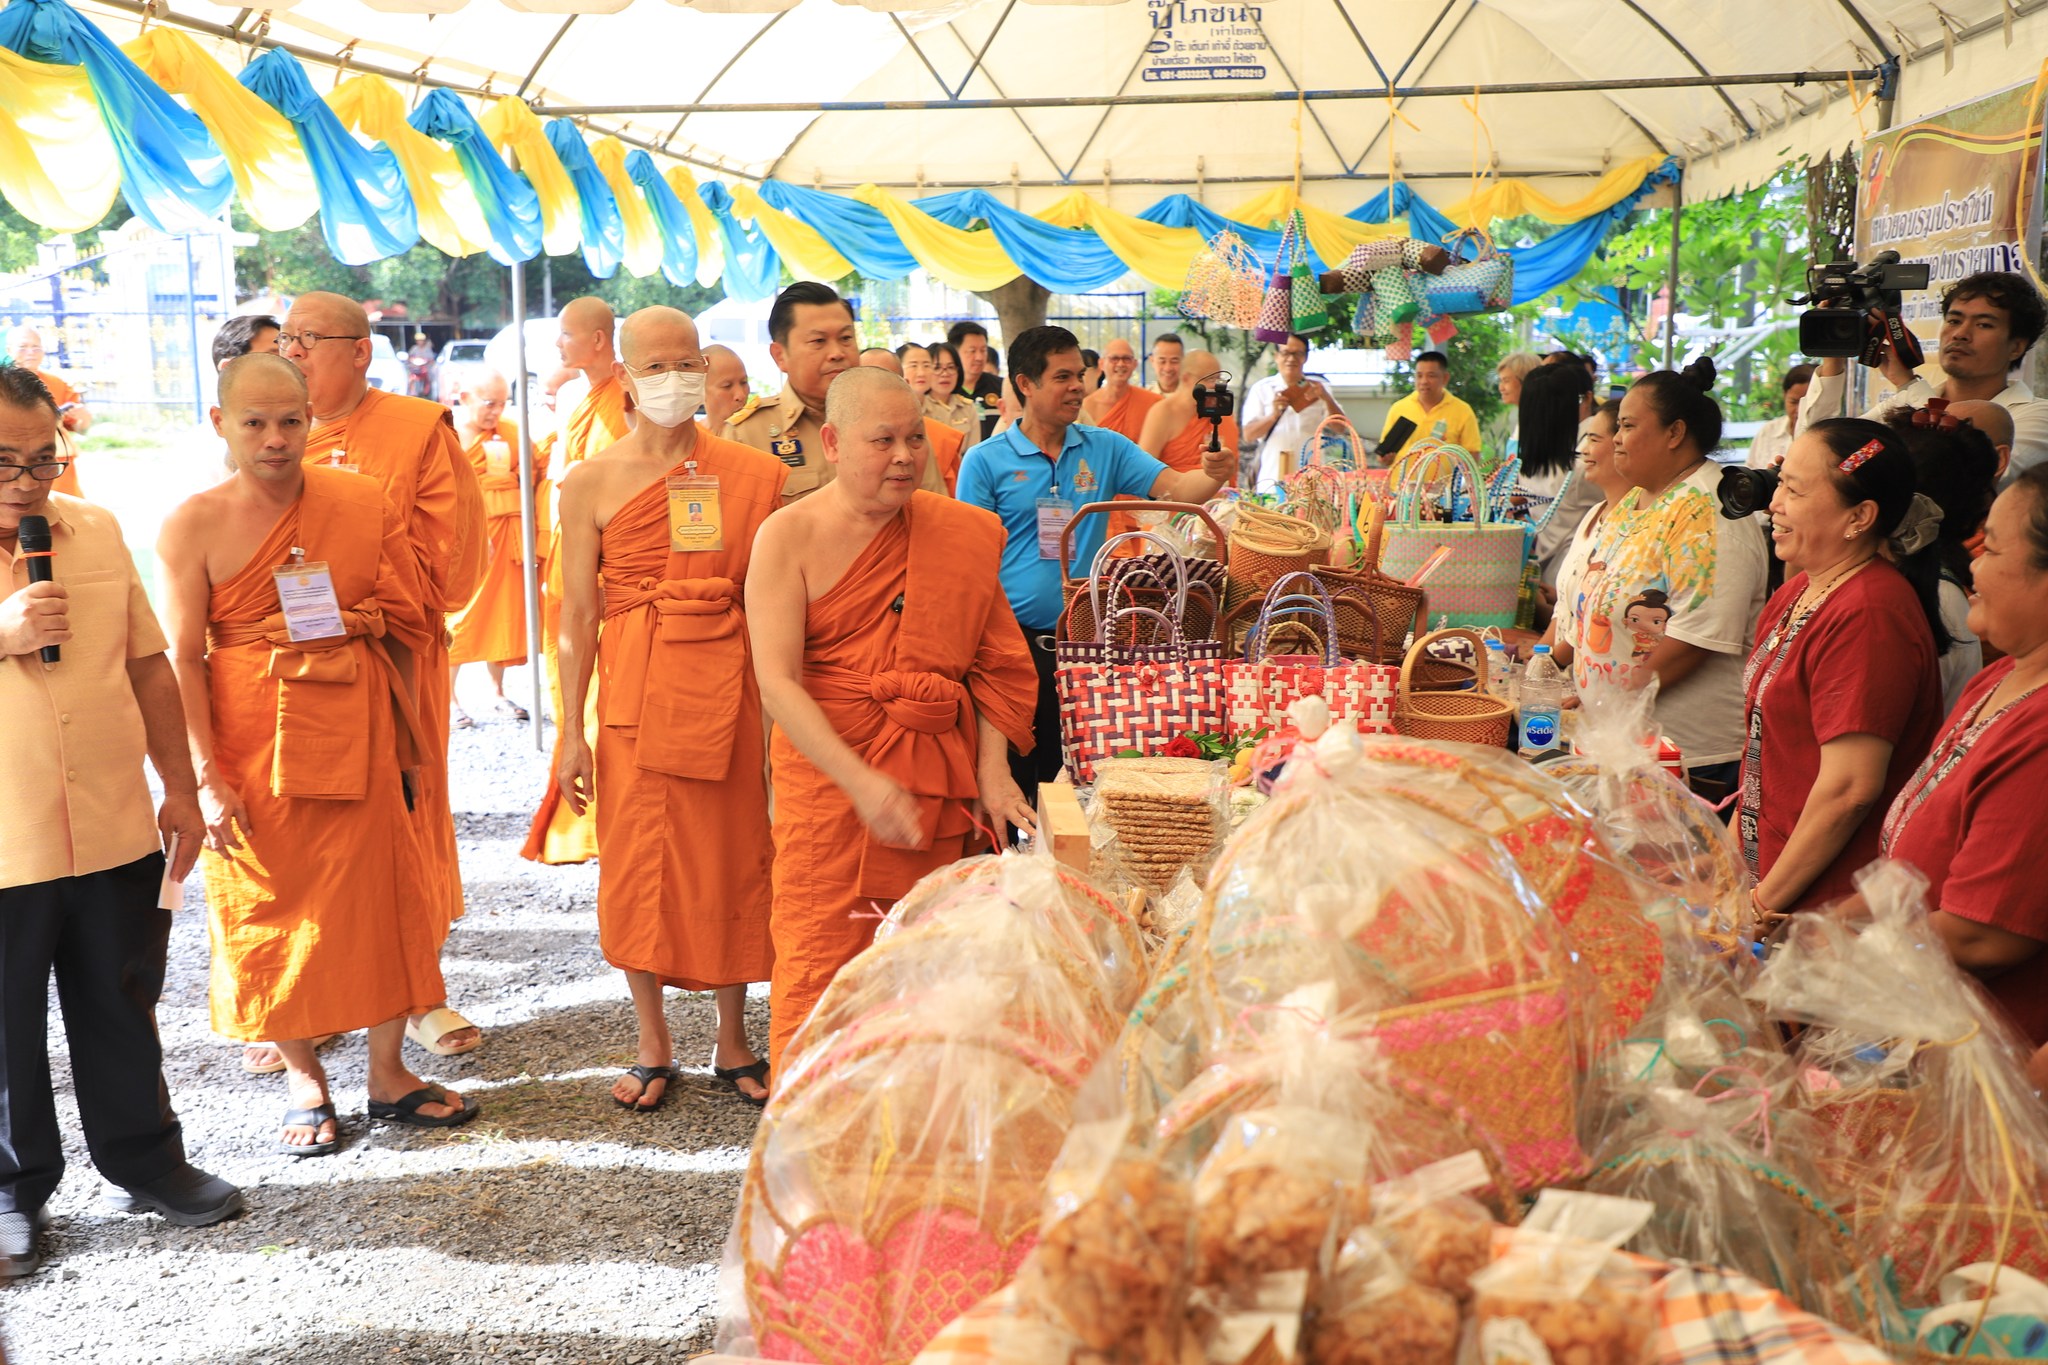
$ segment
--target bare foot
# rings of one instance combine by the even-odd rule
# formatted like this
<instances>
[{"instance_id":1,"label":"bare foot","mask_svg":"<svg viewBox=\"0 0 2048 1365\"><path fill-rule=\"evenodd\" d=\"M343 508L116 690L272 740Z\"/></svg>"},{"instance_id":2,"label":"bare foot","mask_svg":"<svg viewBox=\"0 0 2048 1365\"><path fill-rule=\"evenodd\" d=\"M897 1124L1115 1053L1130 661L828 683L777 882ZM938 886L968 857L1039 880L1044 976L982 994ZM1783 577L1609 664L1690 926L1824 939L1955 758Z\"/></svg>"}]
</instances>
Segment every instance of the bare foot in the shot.
<instances>
[{"instance_id":1,"label":"bare foot","mask_svg":"<svg viewBox=\"0 0 2048 1365\"><path fill-rule=\"evenodd\" d=\"M282 1056L274 1045L269 1043L252 1043L244 1045L243 1058L243 1069L250 1074L274 1074L285 1066Z\"/></svg>"},{"instance_id":2,"label":"bare foot","mask_svg":"<svg viewBox=\"0 0 2048 1365\"><path fill-rule=\"evenodd\" d=\"M715 1048L713 1065L716 1070L725 1071L750 1067L760 1060L752 1051L743 1046L729 1046L721 1044ZM733 1083L746 1098L757 1101L766 1101L770 1091L751 1076L733 1077Z\"/></svg>"},{"instance_id":3,"label":"bare foot","mask_svg":"<svg viewBox=\"0 0 2048 1365\"><path fill-rule=\"evenodd\" d=\"M452 1030L439 1036L435 1041L442 1047L457 1052L473 1049L481 1040L481 1030L474 1026L467 1026ZM428 1015L424 1013L410 1016L410 1023L417 1028Z\"/></svg>"},{"instance_id":4,"label":"bare foot","mask_svg":"<svg viewBox=\"0 0 2048 1365\"><path fill-rule=\"evenodd\" d=\"M612 1096L619 1104L650 1111L658 1107L665 1096L668 1078L657 1076L644 1084L629 1071L621 1074L613 1087ZM653 1067L666 1065L661 1062L642 1062L642 1066Z\"/></svg>"},{"instance_id":5,"label":"bare foot","mask_svg":"<svg viewBox=\"0 0 2048 1365\"><path fill-rule=\"evenodd\" d=\"M394 1104L416 1091L427 1087L430 1083L408 1070L403 1068L389 1076L372 1077L367 1089L369 1099L380 1104ZM462 1110L462 1095L441 1086L446 1103L429 1101L420 1105L418 1112L422 1117L433 1118L447 1117Z\"/></svg>"},{"instance_id":6,"label":"bare foot","mask_svg":"<svg viewBox=\"0 0 2048 1365\"><path fill-rule=\"evenodd\" d=\"M333 1118L323 1117L317 1125L292 1124L283 1126L280 1132L280 1143L296 1147L325 1145L335 1141L337 1124ZM302 1085L295 1082L289 1089L288 1109L311 1110L330 1103L326 1087L316 1081Z\"/></svg>"}]
</instances>

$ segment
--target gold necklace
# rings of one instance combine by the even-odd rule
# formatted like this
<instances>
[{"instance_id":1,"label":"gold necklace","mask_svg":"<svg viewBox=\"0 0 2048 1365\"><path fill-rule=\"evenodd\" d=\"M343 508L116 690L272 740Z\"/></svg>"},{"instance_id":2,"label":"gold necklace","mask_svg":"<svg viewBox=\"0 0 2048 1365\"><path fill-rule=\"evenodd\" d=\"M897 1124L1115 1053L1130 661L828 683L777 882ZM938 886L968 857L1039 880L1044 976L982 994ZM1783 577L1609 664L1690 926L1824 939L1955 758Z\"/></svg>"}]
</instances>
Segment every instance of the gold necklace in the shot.
<instances>
[{"instance_id":1,"label":"gold necklace","mask_svg":"<svg viewBox=\"0 0 2048 1365\"><path fill-rule=\"evenodd\" d=\"M1873 554L1834 574L1826 582L1818 584L1810 580L1808 587L1779 621L1764 642L1764 649L1774 652L1789 630L1793 631L1818 610L1838 587L1876 559Z\"/></svg>"}]
</instances>

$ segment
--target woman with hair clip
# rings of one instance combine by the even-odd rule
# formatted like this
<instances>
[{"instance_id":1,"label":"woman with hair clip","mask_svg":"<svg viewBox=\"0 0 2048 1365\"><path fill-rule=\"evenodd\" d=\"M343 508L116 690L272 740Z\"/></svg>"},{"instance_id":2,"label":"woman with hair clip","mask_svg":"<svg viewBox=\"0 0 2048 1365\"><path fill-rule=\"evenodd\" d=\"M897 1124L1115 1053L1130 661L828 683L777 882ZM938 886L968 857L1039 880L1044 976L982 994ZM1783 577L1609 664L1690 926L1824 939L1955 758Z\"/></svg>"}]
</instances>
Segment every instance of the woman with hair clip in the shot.
<instances>
[{"instance_id":1,"label":"woman with hair clip","mask_svg":"<svg viewBox=\"0 0 2048 1365\"><path fill-rule=\"evenodd\" d=\"M1916 467L1917 488L1942 509L1943 517L1934 550L1940 576L1941 624L1951 641L1938 660L1945 714L1954 710L1969 683L1983 667L1983 645L1968 626L1971 542L1980 534L1996 493L2002 459L1990 436L1969 422L1944 412L1943 400L1937 399L1918 409L1895 408L1886 413L1884 421L1905 443Z\"/></svg>"},{"instance_id":2,"label":"woman with hair clip","mask_svg":"<svg viewBox=\"0 0 2048 1365\"><path fill-rule=\"evenodd\" d=\"M2048 465L2024 471L1995 501L1986 525L1984 554L1974 563L1969 627L2006 653L1973 680L1947 727L1882 819L1882 855L1913 865L1929 879L1930 922L1959 967L1976 978L2035 1048L2048 1042L2048 842L2042 835L2041 809L2048 786Z\"/></svg>"},{"instance_id":3,"label":"woman with hair clip","mask_svg":"<svg viewBox=\"0 0 2048 1365\"><path fill-rule=\"evenodd\" d=\"M1600 493L1575 472L1581 425L1593 410L1592 382L1583 367L1558 365L1535 368L1522 379L1517 448L1521 464L1519 485L1529 492L1554 499L1536 518L1539 527L1532 553L1544 583L1556 587L1558 562L1571 541L1572 533L1591 508L1602 501Z\"/></svg>"},{"instance_id":4,"label":"woman with hair clip","mask_svg":"<svg viewBox=\"0 0 2048 1365\"><path fill-rule=\"evenodd\" d=\"M1829 419L1794 437L1771 506L1773 541L1790 577L1763 612L1758 643L1744 672L1746 733L1738 827L1755 884L1753 906L1767 920L1853 895L1853 875L1878 857L1883 812L1927 753L1943 710L1935 657L1950 642L1940 620L1935 545L1942 513L1917 487L1913 461L1904 441L1883 425L1859 419Z\"/></svg>"},{"instance_id":5,"label":"woman with hair clip","mask_svg":"<svg viewBox=\"0 0 2048 1365\"><path fill-rule=\"evenodd\" d=\"M1635 382L1621 401L1615 464L1631 487L1608 517L1571 604L1574 681L1581 692L1601 684L1631 688L1658 685L1654 721L1682 752L1689 785L1709 802L1720 802L1734 790L1742 751L1742 665L1765 594L1766 551L1751 522L1730 522L1718 515L1718 468L1709 457L1721 438L1722 413L1710 393L1715 373L1711 361L1701 358L1680 372L1657 371ZM1628 610L1652 589L1665 595L1659 611Z\"/></svg>"}]
</instances>

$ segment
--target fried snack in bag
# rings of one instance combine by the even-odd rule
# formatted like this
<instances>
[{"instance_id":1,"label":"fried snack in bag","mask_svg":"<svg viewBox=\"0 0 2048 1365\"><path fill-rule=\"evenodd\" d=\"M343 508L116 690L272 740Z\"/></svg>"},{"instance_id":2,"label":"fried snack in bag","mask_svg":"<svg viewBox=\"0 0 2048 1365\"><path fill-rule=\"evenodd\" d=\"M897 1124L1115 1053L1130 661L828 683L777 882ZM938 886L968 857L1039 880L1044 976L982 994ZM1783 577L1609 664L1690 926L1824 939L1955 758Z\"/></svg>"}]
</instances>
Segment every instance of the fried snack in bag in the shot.
<instances>
[{"instance_id":1,"label":"fried snack in bag","mask_svg":"<svg viewBox=\"0 0 2048 1365\"><path fill-rule=\"evenodd\" d=\"M1165 895L1183 874L1204 877L1228 828L1229 791L1228 764L1198 758L1110 758L1097 763L1088 809L1093 847L1093 870L1114 889L1139 889L1151 898Z\"/></svg>"},{"instance_id":2,"label":"fried snack in bag","mask_svg":"<svg viewBox=\"0 0 2048 1365\"><path fill-rule=\"evenodd\" d=\"M1452 1365L1457 1356L1461 1326L1458 1300L1451 1294L1409 1275L1385 1233L1375 1226L1355 1229L1339 1248L1306 1334L1306 1365Z\"/></svg>"},{"instance_id":3,"label":"fried snack in bag","mask_svg":"<svg viewBox=\"0 0 2048 1365\"><path fill-rule=\"evenodd\" d=\"M1472 1277L1473 1296L1463 1358L1481 1365L1644 1365L1654 1357L1650 1345L1658 1320L1654 1282L1647 1273L1614 1251L1652 1211L1645 1203L1546 1190L1526 1224L1508 1237L1499 1258Z\"/></svg>"},{"instance_id":4,"label":"fried snack in bag","mask_svg":"<svg viewBox=\"0 0 2048 1365\"><path fill-rule=\"evenodd\" d=\"M1982 1310L1956 1330L1942 1328L1938 1344L1960 1355L1985 1352L1983 1335L2006 1268L2036 1279L2048 1278L2048 1115L2025 1075L2026 1051L1996 1007L1955 965L1926 917L1924 877L1904 864L1878 863L1857 876L1860 904L1797 916L1750 992L1772 1018L1806 1024L1795 1051L1807 1106L1832 1140L1822 1164L1849 1196L1848 1220L1868 1253L1889 1259L1897 1295L1911 1318L1924 1310L1953 1308L1952 1276L1981 1287ZM1923 1347L1952 1314L1921 1323Z\"/></svg>"}]
</instances>

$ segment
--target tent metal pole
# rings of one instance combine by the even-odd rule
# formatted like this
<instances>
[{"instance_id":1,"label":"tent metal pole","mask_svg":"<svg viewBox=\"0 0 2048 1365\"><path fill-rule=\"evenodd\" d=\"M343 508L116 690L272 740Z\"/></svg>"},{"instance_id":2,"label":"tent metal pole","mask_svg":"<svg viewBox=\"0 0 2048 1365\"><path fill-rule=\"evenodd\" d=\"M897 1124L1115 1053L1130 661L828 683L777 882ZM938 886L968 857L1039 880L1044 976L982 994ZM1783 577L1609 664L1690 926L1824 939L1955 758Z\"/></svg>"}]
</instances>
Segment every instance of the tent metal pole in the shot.
<instances>
[{"instance_id":1,"label":"tent metal pole","mask_svg":"<svg viewBox=\"0 0 2048 1365\"><path fill-rule=\"evenodd\" d=\"M525 330L525 262L516 260L511 265L516 367L516 390L519 419L519 485L521 521L523 608L532 692L530 722L536 751L545 752L544 673L545 652L542 648L537 553L537 510Z\"/></svg>"},{"instance_id":2,"label":"tent metal pole","mask_svg":"<svg viewBox=\"0 0 2048 1365\"><path fill-rule=\"evenodd\" d=\"M1027 96L972 99L837 101L622 105L535 104L535 113L543 117L579 117L609 115L874 112L893 111L923 112L992 109L1032 109L1163 106L1176 107L1198 104L1295 102L1294 90L1263 90L1247 92L1184 92L1168 95ZM1485 86L1487 97L1763 85L1803 85L1816 82L1838 82L1852 76L1859 81L1876 79L1877 69L1634 78L1604 81L1521 82ZM1312 101L1411 99L1471 98L1471 86L1427 86L1326 89L1301 91L1301 98Z\"/></svg>"},{"instance_id":3,"label":"tent metal pole","mask_svg":"<svg viewBox=\"0 0 2048 1365\"><path fill-rule=\"evenodd\" d=\"M193 366L192 398L195 422L203 426L207 419L202 359L200 354L196 303L196 270L190 233L182 234L186 275L186 319Z\"/></svg>"},{"instance_id":4,"label":"tent metal pole","mask_svg":"<svg viewBox=\"0 0 2048 1365\"><path fill-rule=\"evenodd\" d=\"M1670 255L1667 284L1667 314L1663 361L1665 370L1674 368L1676 351L1680 274L1680 252L1682 237L1682 215L1683 209L1682 182L1674 186L1671 224Z\"/></svg>"}]
</instances>

